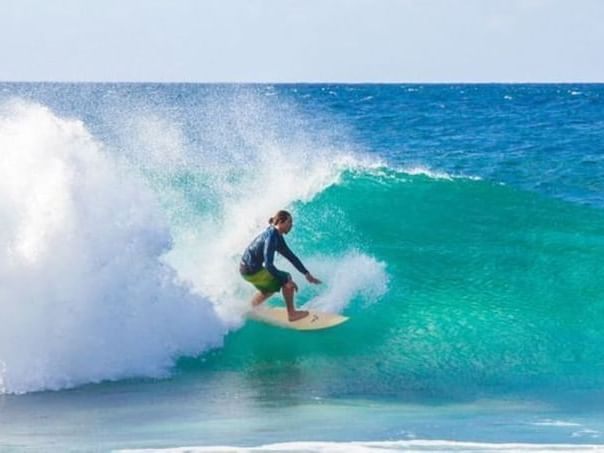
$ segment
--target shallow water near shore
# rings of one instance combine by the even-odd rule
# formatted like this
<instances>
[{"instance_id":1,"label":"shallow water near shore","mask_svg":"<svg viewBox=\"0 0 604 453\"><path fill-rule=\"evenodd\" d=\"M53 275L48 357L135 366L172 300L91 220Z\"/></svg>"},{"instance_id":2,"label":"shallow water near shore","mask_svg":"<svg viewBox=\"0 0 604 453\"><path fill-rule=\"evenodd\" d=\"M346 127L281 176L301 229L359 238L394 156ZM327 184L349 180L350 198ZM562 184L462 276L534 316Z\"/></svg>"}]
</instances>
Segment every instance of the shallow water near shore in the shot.
<instances>
[{"instance_id":1,"label":"shallow water near shore","mask_svg":"<svg viewBox=\"0 0 604 453\"><path fill-rule=\"evenodd\" d=\"M456 442L480 443L485 450L499 448L508 443L549 446L566 445L566 449L597 445L604 427L600 401L581 401L582 395L575 395L571 402L528 400L520 398L499 400L483 399L452 402L433 397L413 402L398 402L391 398L325 398L311 395L288 395L270 391L265 380L254 383L236 373L213 373L202 377L178 377L169 381L99 384L61 392L45 392L19 396L6 395L1 398L2 449L18 449L76 451L104 451L125 449L228 446L240 448L258 447L276 443L315 442L304 451L320 451L324 442L336 442L332 447L349 442L403 441L393 449L416 449L419 441L447 441L448 449L470 450L470 446ZM437 443L426 443L423 448L428 450L440 448ZM293 443L279 448L295 450L298 446Z\"/></svg>"}]
</instances>

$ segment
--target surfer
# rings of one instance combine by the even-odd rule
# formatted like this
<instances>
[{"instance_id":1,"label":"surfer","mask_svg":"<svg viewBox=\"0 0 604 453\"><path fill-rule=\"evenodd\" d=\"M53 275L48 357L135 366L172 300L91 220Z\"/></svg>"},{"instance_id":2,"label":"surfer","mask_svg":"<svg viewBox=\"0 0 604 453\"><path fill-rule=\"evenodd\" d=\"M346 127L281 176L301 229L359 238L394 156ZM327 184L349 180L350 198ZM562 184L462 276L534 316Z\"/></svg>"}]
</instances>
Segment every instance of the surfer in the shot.
<instances>
[{"instance_id":1,"label":"surfer","mask_svg":"<svg viewBox=\"0 0 604 453\"><path fill-rule=\"evenodd\" d=\"M244 252L240 265L240 272L243 278L252 284L259 291L252 299L252 306L258 306L281 289L287 308L289 321L295 321L308 316L308 311L294 309L294 292L299 289L289 273L277 269L273 264L275 251L279 253L292 263L294 267L306 277L307 281L313 284L321 284L320 280L314 277L305 267L299 259L288 247L283 236L289 233L293 225L293 219L289 212L281 210L269 219L269 227L254 239Z\"/></svg>"}]
</instances>

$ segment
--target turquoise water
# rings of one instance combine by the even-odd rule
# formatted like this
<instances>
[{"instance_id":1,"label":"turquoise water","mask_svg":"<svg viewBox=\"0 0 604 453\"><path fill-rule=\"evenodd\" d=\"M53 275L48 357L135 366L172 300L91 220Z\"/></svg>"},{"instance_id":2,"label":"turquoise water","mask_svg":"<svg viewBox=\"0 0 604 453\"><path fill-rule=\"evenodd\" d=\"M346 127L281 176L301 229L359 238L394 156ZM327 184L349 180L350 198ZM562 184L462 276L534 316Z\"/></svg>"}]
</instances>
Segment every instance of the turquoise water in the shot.
<instances>
[{"instance_id":1,"label":"turquoise water","mask_svg":"<svg viewBox=\"0 0 604 453\"><path fill-rule=\"evenodd\" d=\"M7 226L0 236L1 313L4 327L0 336L0 446L9 448L96 450L221 445L259 446L277 442L442 440L496 443L593 444L601 443L604 363L604 163L601 139L604 133L604 87L597 85L316 85L256 86L117 84L0 84L0 143L7 165L0 169L0 216ZM244 321L245 305L253 293L239 278L235 268L242 249L275 210L283 206L293 211L296 223L287 241L324 285L311 287L299 276L298 304L341 312L352 318L345 325L324 332L302 333Z\"/></svg>"},{"instance_id":2,"label":"turquoise water","mask_svg":"<svg viewBox=\"0 0 604 453\"><path fill-rule=\"evenodd\" d=\"M604 217L600 210L552 199L484 181L458 180L433 180L424 176L386 175L344 175L342 183L323 192L310 203L297 207L299 247L307 252L332 253L353 246L388 264L389 290L377 302L354 298L345 310L354 320L338 329L298 341L299 334L256 326L231 334L224 348L212 355L212 367L243 371L250 365L278 360L293 361L308 370L322 370L317 384L335 394L394 395L412 392L446 395L450 398L510 390L574 388L588 386L601 389L604 359L602 350L604 326L603 314L604 275L600 264L604 257ZM335 206L346 224L346 235L333 226L329 212ZM310 230L330 231L314 239Z\"/></svg>"}]
</instances>

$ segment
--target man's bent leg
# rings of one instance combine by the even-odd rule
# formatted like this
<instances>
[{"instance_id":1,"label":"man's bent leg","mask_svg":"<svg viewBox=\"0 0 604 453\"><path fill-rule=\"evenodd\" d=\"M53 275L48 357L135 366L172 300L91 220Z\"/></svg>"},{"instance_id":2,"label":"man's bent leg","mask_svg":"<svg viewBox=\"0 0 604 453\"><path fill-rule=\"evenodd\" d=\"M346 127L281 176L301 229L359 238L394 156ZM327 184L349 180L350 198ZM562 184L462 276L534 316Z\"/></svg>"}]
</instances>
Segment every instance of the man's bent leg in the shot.
<instances>
[{"instance_id":1,"label":"man's bent leg","mask_svg":"<svg viewBox=\"0 0 604 453\"><path fill-rule=\"evenodd\" d=\"M287 308L289 321L292 322L303 318L309 315L308 311L298 310L295 309L294 300L294 288L291 286L286 284L282 289L283 294Z\"/></svg>"},{"instance_id":2,"label":"man's bent leg","mask_svg":"<svg viewBox=\"0 0 604 453\"><path fill-rule=\"evenodd\" d=\"M273 295L275 293L266 293L258 292L253 298L251 302L253 307L255 307L261 304Z\"/></svg>"}]
</instances>

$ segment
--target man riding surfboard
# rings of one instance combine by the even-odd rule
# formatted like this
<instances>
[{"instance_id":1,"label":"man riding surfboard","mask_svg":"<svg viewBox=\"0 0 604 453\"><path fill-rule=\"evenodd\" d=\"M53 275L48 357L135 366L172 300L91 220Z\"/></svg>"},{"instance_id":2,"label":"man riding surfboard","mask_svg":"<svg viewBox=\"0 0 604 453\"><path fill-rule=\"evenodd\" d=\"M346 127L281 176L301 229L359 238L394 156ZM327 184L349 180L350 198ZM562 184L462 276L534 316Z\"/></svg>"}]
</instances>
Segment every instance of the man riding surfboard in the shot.
<instances>
[{"instance_id":1,"label":"man riding surfboard","mask_svg":"<svg viewBox=\"0 0 604 453\"><path fill-rule=\"evenodd\" d=\"M303 310L296 310L294 303L294 292L299 289L289 273L277 269L274 265L274 256L276 251L283 256L313 284L321 284L320 280L314 277L305 267L299 259L289 248L285 242L283 236L289 233L293 225L293 218L289 212L280 209L269 221L269 226L251 242L244 252L240 265L240 272L243 278L254 286L258 291L251 301L254 307L259 305L281 289L287 307L288 319L292 322L308 316L308 312Z\"/></svg>"}]
</instances>

